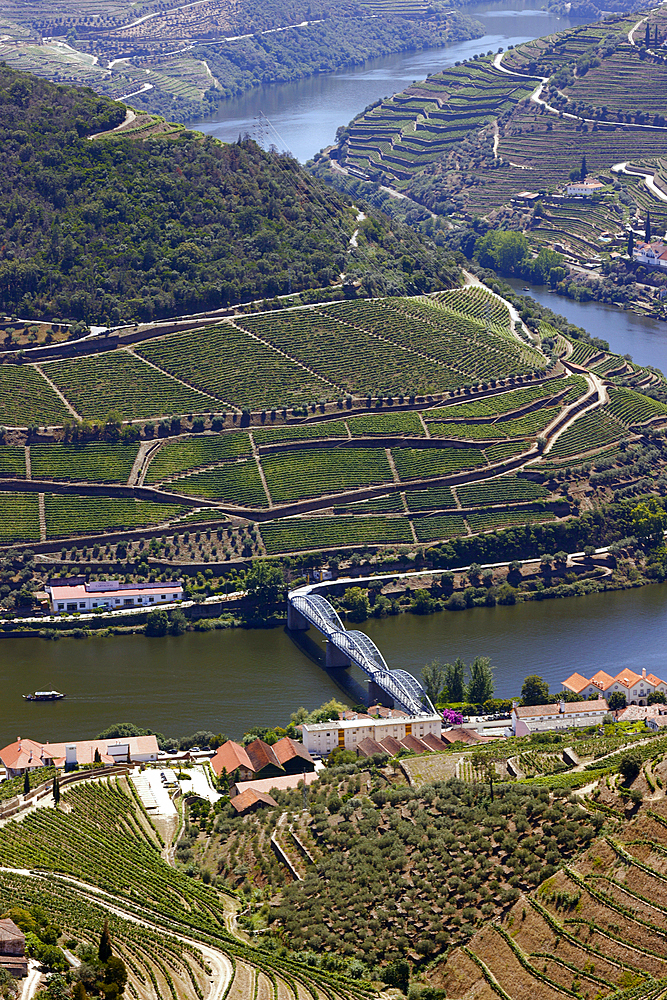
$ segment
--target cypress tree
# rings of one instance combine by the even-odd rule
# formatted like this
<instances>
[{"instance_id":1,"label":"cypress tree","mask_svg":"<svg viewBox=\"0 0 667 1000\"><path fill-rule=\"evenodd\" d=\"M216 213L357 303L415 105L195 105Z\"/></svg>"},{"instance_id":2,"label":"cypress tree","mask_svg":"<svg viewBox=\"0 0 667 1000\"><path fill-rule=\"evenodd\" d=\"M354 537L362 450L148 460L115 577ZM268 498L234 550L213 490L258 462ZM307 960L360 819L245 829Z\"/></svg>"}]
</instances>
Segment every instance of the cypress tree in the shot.
<instances>
[{"instance_id":1,"label":"cypress tree","mask_svg":"<svg viewBox=\"0 0 667 1000\"><path fill-rule=\"evenodd\" d=\"M583 181L585 180L588 172L587 169L586 159L585 154L582 158L580 174L580 180Z\"/></svg>"},{"instance_id":2,"label":"cypress tree","mask_svg":"<svg viewBox=\"0 0 667 1000\"><path fill-rule=\"evenodd\" d=\"M628 239L628 247L627 252L629 257L632 258L633 254L634 246L634 232L631 228Z\"/></svg>"},{"instance_id":3,"label":"cypress tree","mask_svg":"<svg viewBox=\"0 0 667 1000\"><path fill-rule=\"evenodd\" d=\"M649 25L647 20L645 34L645 43L647 47L649 46L650 42L650 30Z\"/></svg>"},{"instance_id":4,"label":"cypress tree","mask_svg":"<svg viewBox=\"0 0 667 1000\"><path fill-rule=\"evenodd\" d=\"M55 775L53 781L52 790L54 801L55 806L57 807L59 803L60 799L60 792L59 779L57 775Z\"/></svg>"},{"instance_id":5,"label":"cypress tree","mask_svg":"<svg viewBox=\"0 0 667 1000\"><path fill-rule=\"evenodd\" d=\"M657 48L658 44L658 27L656 22L654 33L654 48Z\"/></svg>"},{"instance_id":6,"label":"cypress tree","mask_svg":"<svg viewBox=\"0 0 667 1000\"><path fill-rule=\"evenodd\" d=\"M30 792L30 779L29 772L27 769L24 773L24 779L23 794L26 795Z\"/></svg>"},{"instance_id":7,"label":"cypress tree","mask_svg":"<svg viewBox=\"0 0 667 1000\"><path fill-rule=\"evenodd\" d=\"M650 213L651 212L647 211L645 227L645 240L648 244L651 240L651 230Z\"/></svg>"},{"instance_id":8,"label":"cypress tree","mask_svg":"<svg viewBox=\"0 0 667 1000\"><path fill-rule=\"evenodd\" d=\"M108 925L108 918L105 918L104 924L100 939L98 951L98 959L104 964L108 962L112 955L112 951L111 940Z\"/></svg>"}]
</instances>

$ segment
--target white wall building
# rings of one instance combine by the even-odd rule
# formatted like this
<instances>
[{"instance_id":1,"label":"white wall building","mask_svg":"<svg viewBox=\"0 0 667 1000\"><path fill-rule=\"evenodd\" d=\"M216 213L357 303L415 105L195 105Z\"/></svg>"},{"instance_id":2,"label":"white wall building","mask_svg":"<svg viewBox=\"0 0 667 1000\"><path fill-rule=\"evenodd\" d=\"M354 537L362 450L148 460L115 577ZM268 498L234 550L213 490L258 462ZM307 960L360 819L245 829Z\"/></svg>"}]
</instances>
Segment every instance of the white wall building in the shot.
<instances>
[{"instance_id":1,"label":"white wall building","mask_svg":"<svg viewBox=\"0 0 667 1000\"><path fill-rule=\"evenodd\" d=\"M180 582L138 584L123 584L116 581L101 581L78 584L52 584L46 588L53 613L67 613L94 610L113 610L169 604L183 599L183 588Z\"/></svg>"},{"instance_id":2,"label":"white wall building","mask_svg":"<svg viewBox=\"0 0 667 1000\"><path fill-rule=\"evenodd\" d=\"M648 266L652 267L667 268L667 247L661 240L650 243L639 242L633 249L633 259Z\"/></svg>"},{"instance_id":3,"label":"white wall building","mask_svg":"<svg viewBox=\"0 0 667 1000\"><path fill-rule=\"evenodd\" d=\"M598 181L585 179L587 180L571 183L566 186L566 195L569 197L585 197L589 196L597 191L601 191L605 185Z\"/></svg>"},{"instance_id":4,"label":"white wall building","mask_svg":"<svg viewBox=\"0 0 667 1000\"><path fill-rule=\"evenodd\" d=\"M594 701L584 702L566 702L537 706L513 706L511 718L512 733L516 736L525 736L535 732L598 725L602 723L609 710L606 700L601 698Z\"/></svg>"},{"instance_id":5,"label":"white wall building","mask_svg":"<svg viewBox=\"0 0 667 1000\"><path fill-rule=\"evenodd\" d=\"M431 734L439 738L442 731L442 719L440 715L431 714L409 718L377 718L364 717L348 720L337 720L324 723L303 724L302 729L303 744L309 752L325 756L339 748L354 750L363 739L370 738L379 743L388 736L400 740L410 733L418 738Z\"/></svg>"}]
</instances>

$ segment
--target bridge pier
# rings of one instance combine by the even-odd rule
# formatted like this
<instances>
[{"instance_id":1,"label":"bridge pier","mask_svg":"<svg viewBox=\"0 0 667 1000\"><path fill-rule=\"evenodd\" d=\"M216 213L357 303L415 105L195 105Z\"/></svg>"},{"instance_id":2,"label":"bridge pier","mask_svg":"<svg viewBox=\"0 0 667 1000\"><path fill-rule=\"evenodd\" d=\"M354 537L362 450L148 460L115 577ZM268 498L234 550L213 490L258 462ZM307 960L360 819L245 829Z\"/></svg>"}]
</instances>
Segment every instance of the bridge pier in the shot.
<instances>
[{"instance_id":1,"label":"bridge pier","mask_svg":"<svg viewBox=\"0 0 667 1000\"><path fill-rule=\"evenodd\" d=\"M343 652L332 642L327 639L326 646L326 655L325 664L326 668L348 667L352 665L348 656Z\"/></svg>"},{"instance_id":2,"label":"bridge pier","mask_svg":"<svg viewBox=\"0 0 667 1000\"><path fill-rule=\"evenodd\" d=\"M295 608L291 602L288 602L287 629L291 631L303 631L308 630L310 626L308 620Z\"/></svg>"},{"instance_id":3,"label":"bridge pier","mask_svg":"<svg viewBox=\"0 0 667 1000\"><path fill-rule=\"evenodd\" d=\"M369 682L368 689L369 705L379 704L387 708L394 708L395 706L394 699L385 691L371 679Z\"/></svg>"}]
</instances>

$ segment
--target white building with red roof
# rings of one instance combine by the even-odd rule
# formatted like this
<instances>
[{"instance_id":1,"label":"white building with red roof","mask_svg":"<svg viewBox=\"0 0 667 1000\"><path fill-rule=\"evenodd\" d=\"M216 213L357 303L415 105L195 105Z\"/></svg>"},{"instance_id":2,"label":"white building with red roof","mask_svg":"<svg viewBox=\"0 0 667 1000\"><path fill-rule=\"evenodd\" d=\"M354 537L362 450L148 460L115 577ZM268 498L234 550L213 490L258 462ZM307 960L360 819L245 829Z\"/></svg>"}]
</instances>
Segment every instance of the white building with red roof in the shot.
<instances>
[{"instance_id":1,"label":"white building with red roof","mask_svg":"<svg viewBox=\"0 0 667 1000\"><path fill-rule=\"evenodd\" d=\"M12 778L41 767L54 766L72 769L78 766L95 763L97 751L100 763L108 765L156 761L159 750L156 737L152 735L52 743L41 743L19 737L14 743L0 749L0 760L6 769L8 778Z\"/></svg>"},{"instance_id":2,"label":"white building with red roof","mask_svg":"<svg viewBox=\"0 0 667 1000\"><path fill-rule=\"evenodd\" d=\"M667 246L661 241L653 241L651 242L638 242L633 249L633 259L641 263L651 267L667 268Z\"/></svg>"},{"instance_id":3,"label":"white building with red roof","mask_svg":"<svg viewBox=\"0 0 667 1000\"><path fill-rule=\"evenodd\" d=\"M626 668L613 677L609 674L601 670L588 679L576 672L562 682L562 686L565 690L572 691L586 699L594 695L600 695L607 699L615 692L619 692L624 695L628 704L644 705L649 694L658 691L667 694L667 682L643 668L640 674Z\"/></svg>"},{"instance_id":4,"label":"white building with red roof","mask_svg":"<svg viewBox=\"0 0 667 1000\"><path fill-rule=\"evenodd\" d=\"M64 583L53 582L46 590L49 596L52 613L57 614L96 610L103 611L166 605L183 600L183 586L179 581L125 584L115 581L95 581L86 583Z\"/></svg>"},{"instance_id":5,"label":"white building with red roof","mask_svg":"<svg viewBox=\"0 0 667 1000\"><path fill-rule=\"evenodd\" d=\"M605 717L610 711L605 699L599 698L593 701L577 702L562 702L536 706L513 706L511 717L512 734L516 736L526 736L534 732L584 727L603 723Z\"/></svg>"}]
</instances>

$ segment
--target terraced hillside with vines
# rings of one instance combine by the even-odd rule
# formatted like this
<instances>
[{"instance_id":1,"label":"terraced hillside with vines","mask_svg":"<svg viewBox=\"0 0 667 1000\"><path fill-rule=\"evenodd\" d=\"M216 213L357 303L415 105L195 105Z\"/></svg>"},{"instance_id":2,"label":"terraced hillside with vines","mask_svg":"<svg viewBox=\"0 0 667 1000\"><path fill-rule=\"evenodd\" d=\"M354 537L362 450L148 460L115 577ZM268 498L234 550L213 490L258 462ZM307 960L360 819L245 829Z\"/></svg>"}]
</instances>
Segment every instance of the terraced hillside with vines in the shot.
<instances>
[{"instance_id":1,"label":"terraced hillside with vines","mask_svg":"<svg viewBox=\"0 0 667 1000\"><path fill-rule=\"evenodd\" d=\"M175 1000L204 1000L211 996L245 1000L250 996L274 996L282 1000L303 995L330 1000L363 1000L373 994L369 982L347 979L345 967L309 970L295 955L279 955L247 943L245 937L226 930L226 915L237 910L237 892L223 885L205 884L162 858L165 842L152 824L131 783L124 777L82 783L64 792L60 806L46 805L7 823L0 832L0 905L4 911L33 909L54 928L55 939L63 938L69 948L79 949L97 945L104 920L108 919L116 953L127 963L129 995L152 1000L169 995ZM16 869L31 869L29 875Z\"/></svg>"},{"instance_id":2,"label":"terraced hillside with vines","mask_svg":"<svg viewBox=\"0 0 667 1000\"><path fill-rule=\"evenodd\" d=\"M667 421L667 389L662 375L597 347L582 334L566 336L542 320L522 322L504 299L478 284L425 296L336 302L326 305L241 315L214 327L154 337L113 351L19 366L17 376L38 380L54 398L53 427L7 428L0 454L2 541L48 542L78 536L100 536L120 530L169 533L172 561L183 566L194 557L187 526L197 522L207 527L204 561L219 565L236 558L371 546L403 551L525 525L565 522L597 504L663 490L667 482L662 442ZM18 419L28 406L20 393L16 402ZM185 401L193 405L190 413L174 413Z\"/></svg>"},{"instance_id":3,"label":"terraced hillside with vines","mask_svg":"<svg viewBox=\"0 0 667 1000\"><path fill-rule=\"evenodd\" d=\"M628 161L654 173L658 188L666 182L662 159L667 131L664 98L667 71L663 45L667 32L665 11L660 6L642 15L617 15L518 45L505 52L475 56L371 106L340 132L333 182L341 179L340 169L350 172L342 184L351 193L368 194L379 184L388 184L435 213L469 223L474 215L484 215L507 228L526 231L534 248L561 246L575 262L606 259L608 251L626 248L628 227L650 210L662 232L667 221L664 204L645 184L643 177L610 170L614 165ZM584 156L589 174L606 184L593 203L562 196L572 170L578 170ZM541 195L539 213L530 212L535 200L525 202L525 190ZM326 158L321 157L315 172L326 170Z\"/></svg>"}]
</instances>

